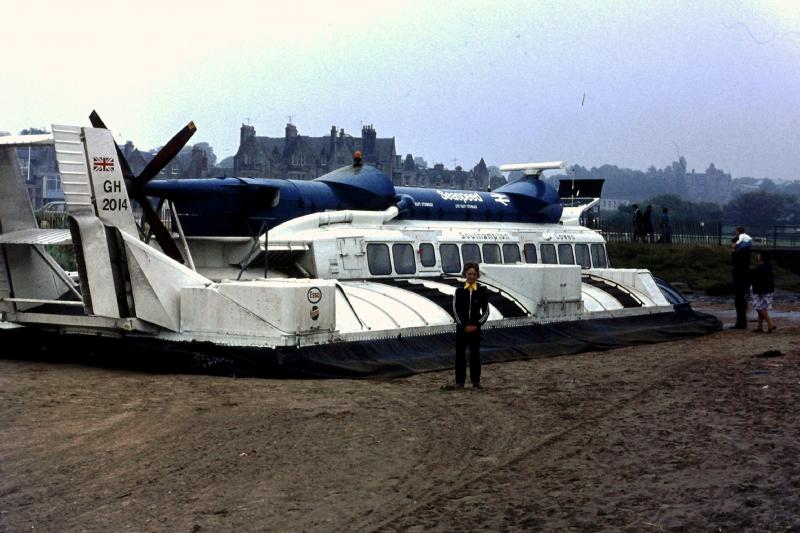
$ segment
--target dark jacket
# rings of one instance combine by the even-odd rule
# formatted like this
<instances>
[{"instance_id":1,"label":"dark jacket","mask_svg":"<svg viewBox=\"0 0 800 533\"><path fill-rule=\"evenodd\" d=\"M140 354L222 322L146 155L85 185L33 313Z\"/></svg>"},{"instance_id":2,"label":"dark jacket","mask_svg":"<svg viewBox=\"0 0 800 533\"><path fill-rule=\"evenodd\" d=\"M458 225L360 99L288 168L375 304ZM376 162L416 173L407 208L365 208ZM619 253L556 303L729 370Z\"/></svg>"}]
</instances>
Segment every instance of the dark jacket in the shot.
<instances>
[{"instance_id":1,"label":"dark jacket","mask_svg":"<svg viewBox=\"0 0 800 533\"><path fill-rule=\"evenodd\" d=\"M653 233L654 229L652 222L652 211L653 210L649 209L644 211L643 218L643 228L646 233Z\"/></svg>"},{"instance_id":2,"label":"dark jacket","mask_svg":"<svg viewBox=\"0 0 800 533\"><path fill-rule=\"evenodd\" d=\"M751 278L753 293L761 295L772 293L774 292L774 277L771 264L770 262L765 262L756 266L751 273Z\"/></svg>"},{"instance_id":3,"label":"dark jacket","mask_svg":"<svg viewBox=\"0 0 800 533\"><path fill-rule=\"evenodd\" d=\"M731 260L733 267L734 276L739 275L744 275L746 278L749 273L750 265L750 248L743 248L732 252L731 256Z\"/></svg>"},{"instance_id":4,"label":"dark jacket","mask_svg":"<svg viewBox=\"0 0 800 533\"><path fill-rule=\"evenodd\" d=\"M636 209L633 214L633 224L635 229L643 230L643 216L642 212L638 209Z\"/></svg>"},{"instance_id":5,"label":"dark jacket","mask_svg":"<svg viewBox=\"0 0 800 533\"><path fill-rule=\"evenodd\" d=\"M489 314L488 294L486 290L482 285L478 284L476 290L472 292L463 287L457 288L454 294L453 301L453 309L454 317L458 326L463 328L468 325L480 326L484 324L488 318Z\"/></svg>"}]
</instances>

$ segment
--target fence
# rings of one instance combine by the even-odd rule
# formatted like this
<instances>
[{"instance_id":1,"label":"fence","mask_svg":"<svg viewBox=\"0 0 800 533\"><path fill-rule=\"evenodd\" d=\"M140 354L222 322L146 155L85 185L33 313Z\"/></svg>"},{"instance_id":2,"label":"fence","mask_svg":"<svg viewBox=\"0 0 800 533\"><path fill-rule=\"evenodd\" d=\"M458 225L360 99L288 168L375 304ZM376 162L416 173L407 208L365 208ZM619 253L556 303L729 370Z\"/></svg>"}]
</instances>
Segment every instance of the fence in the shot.
<instances>
[{"instance_id":1,"label":"fence","mask_svg":"<svg viewBox=\"0 0 800 533\"><path fill-rule=\"evenodd\" d=\"M673 221L672 226L671 242L679 244L718 245L727 245L736 234L735 229L738 224L691 222ZM746 226L747 234L752 237L754 245L764 248L800 248L800 226L770 225ZM607 241L622 241L631 242L633 238L631 224L618 221L607 221L601 220L594 223L594 228L601 232ZM658 239L659 235L657 229L653 239Z\"/></svg>"},{"instance_id":2,"label":"fence","mask_svg":"<svg viewBox=\"0 0 800 533\"><path fill-rule=\"evenodd\" d=\"M36 215L40 228L45 229L69 229L68 216L64 202L53 202L36 211ZM172 214L166 202L161 208L159 215L166 228L171 231L172 229ZM143 215L141 208L137 205L133 206L133 215L137 223L141 228Z\"/></svg>"}]
</instances>

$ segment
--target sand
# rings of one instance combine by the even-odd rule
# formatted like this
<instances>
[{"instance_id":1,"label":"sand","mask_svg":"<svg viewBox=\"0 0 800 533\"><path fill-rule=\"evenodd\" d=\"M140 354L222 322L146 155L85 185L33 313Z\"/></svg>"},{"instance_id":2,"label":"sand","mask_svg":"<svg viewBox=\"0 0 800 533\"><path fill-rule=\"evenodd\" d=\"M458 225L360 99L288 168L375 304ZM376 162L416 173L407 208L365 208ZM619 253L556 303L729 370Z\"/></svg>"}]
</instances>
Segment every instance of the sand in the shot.
<instances>
[{"instance_id":1,"label":"sand","mask_svg":"<svg viewBox=\"0 0 800 533\"><path fill-rule=\"evenodd\" d=\"M727 330L701 338L560 357L484 366L484 390L443 391L451 372L430 373L396 380L271 380L139 372L26 360L0 359L0 531L343 531L718 530L782 531L800 526L800 308L778 304L778 330L770 335ZM726 314L726 303L699 302L709 309Z\"/></svg>"}]
</instances>

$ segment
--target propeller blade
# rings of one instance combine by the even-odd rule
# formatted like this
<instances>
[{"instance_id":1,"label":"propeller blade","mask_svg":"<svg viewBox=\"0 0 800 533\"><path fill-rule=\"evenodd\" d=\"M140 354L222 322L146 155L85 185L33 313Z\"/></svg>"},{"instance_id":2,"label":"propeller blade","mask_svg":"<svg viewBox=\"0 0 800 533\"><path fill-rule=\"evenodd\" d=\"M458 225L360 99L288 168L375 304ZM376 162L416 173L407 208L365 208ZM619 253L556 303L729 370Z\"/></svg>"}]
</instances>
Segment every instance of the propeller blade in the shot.
<instances>
[{"instance_id":1,"label":"propeller blade","mask_svg":"<svg viewBox=\"0 0 800 533\"><path fill-rule=\"evenodd\" d=\"M159 245L164 253L173 259L181 263L185 262L180 251L171 236L169 232L152 206L146 196L142 195L136 197L137 202L141 205L145 218Z\"/></svg>"},{"instance_id":2,"label":"propeller blade","mask_svg":"<svg viewBox=\"0 0 800 533\"><path fill-rule=\"evenodd\" d=\"M121 170L125 179L129 181L133 180L134 176L127 161L115 140L114 142ZM93 110L89 117L90 122L94 128L108 129L96 111L97 110Z\"/></svg>"},{"instance_id":3,"label":"propeller blade","mask_svg":"<svg viewBox=\"0 0 800 533\"><path fill-rule=\"evenodd\" d=\"M89 116L90 122L94 128L108 129L100 117L96 110L93 110Z\"/></svg>"},{"instance_id":4,"label":"propeller blade","mask_svg":"<svg viewBox=\"0 0 800 533\"><path fill-rule=\"evenodd\" d=\"M156 155L147 165L140 175L136 179L138 186L142 188L166 166L181 150L196 131L194 123L190 122L171 139Z\"/></svg>"}]
</instances>

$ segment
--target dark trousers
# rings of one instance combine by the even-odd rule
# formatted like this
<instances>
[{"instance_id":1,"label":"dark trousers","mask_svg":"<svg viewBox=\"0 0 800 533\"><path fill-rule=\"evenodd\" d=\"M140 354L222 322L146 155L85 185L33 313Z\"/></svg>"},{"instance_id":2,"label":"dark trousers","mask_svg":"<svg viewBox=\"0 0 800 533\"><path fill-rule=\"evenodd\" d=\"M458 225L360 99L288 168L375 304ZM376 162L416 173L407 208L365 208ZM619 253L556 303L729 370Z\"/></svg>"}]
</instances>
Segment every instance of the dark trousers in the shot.
<instances>
[{"instance_id":1,"label":"dark trousers","mask_svg":"<svg viewBox=\"0 0 800 533\"><path fill-rule=\"evenodd\" d=\"M747 307L747 295L749 287L749 282L747 273L734 273L733 279L736 315L736 320L735 327L746 328L747 324L747 319L746 315Z\"/></svg>"},{"instance_id":2,"label":"dark trousers","mask_svg":"<svg viewBox=\"0 0 800 533\"><path fill-rule=\"evenodd\" d=\"M466 376L466 350L469 346L470 356L470 378L473 385L480 383L481 366L480 357L480 347L481 333L479 329L471 333L466 333L462 327L457 327L456 334L456 352L455 383L464 385Z\"/></svg>"}]
</instances>

